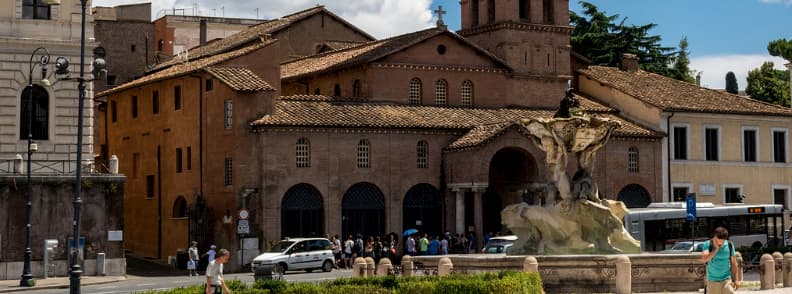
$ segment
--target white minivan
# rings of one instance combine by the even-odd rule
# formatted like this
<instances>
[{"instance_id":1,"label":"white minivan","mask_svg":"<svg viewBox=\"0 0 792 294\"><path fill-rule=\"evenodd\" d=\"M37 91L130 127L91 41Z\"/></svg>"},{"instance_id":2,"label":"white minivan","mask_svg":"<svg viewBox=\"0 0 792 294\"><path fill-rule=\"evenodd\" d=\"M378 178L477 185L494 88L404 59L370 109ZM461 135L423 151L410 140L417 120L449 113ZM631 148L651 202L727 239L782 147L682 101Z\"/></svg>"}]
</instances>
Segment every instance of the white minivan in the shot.
<instances>
[{"instance_id":1,"label":"white minivan","mask_svg":"<svg viewBox=\"0 0 792 294\"><path fill-rule=\"evenodd\" d=\"M251 266L252 271L257 274L283 273L288 270L304 270L308 272L318 269L328 273L332 270L335 260L331 250L331 244L329 240L324 238L286 238L275 245L269 251L262 254L253 259Z\"/></svg>"}]
</instances>

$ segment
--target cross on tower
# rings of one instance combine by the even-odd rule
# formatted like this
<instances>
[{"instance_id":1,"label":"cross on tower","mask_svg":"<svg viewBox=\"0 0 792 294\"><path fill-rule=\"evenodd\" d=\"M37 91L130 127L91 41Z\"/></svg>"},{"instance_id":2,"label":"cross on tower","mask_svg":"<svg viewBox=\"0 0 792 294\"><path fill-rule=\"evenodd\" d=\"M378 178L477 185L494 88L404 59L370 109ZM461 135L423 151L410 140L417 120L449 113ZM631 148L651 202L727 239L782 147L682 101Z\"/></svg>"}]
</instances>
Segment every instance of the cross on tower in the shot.
<instances>
[{"instance_id":1,"label":"cross on tower","mask_svg":"<svg viewBox=\"0 0 792 294\"><path fill-rule=\"evenodd\" d=\"M439 5L437 10L432 11L438 16L438 20L436 24L438 27L442 27L444 28L446 27L443 21L443 15L447 13L444 9L443 11L442 5Z\"/></svg>"}]
</instances>

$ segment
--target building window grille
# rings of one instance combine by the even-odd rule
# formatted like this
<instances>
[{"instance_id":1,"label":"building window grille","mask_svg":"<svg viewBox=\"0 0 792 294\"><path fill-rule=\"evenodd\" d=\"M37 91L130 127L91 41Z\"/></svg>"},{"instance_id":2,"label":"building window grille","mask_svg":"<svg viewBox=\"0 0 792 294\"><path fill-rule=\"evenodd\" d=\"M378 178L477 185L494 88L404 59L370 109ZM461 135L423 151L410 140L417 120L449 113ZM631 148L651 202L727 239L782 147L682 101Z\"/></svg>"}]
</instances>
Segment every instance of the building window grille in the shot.
<instances>
[{"instance_id":1,"label":"building window grille","mask_svg":"<svg viewBox=\"0 0 792 294\"><path fill-rule=\"evenodd\" d=\"M787 135L786 131L773 131L773 158L775 163L786 163L786 152L787 154L786 147Z\"/></svg>"},{"instance_id":2,"label":"building window grille","mask_svg":"<svg viewBox=\"0 0 792 294\"><path fill-rule=\"evenodd\" d=\"M362 138L359 142L357 149L357 166L360 168L370 168L370 144L368 140Z\"/></svg>"},{"instance_id":3,"label":"building window grille","mask_svg":"<svg viewBox=\"0 0 792 294\"><path fill-rule=\"evenodd\" d=\"M224 167L224 182L225 186L231 186L233 183L232 179L233 177L233 165L232 158L225 158Z\"/></svg>"},{"instance_id":4,"label":"building window grille","mask_svg":"<svg viewBox=\"0 0 792 294\"><path fill-rule=\"evenodd\" d=\"M681 126L683 127L673 127L673 140L674 160L688 160L687 149L687 127Z\"/></svg>"},{"instance_id":5,"label":"building window grille","mask_svg":"<svg viewBox=\"0 0 792 294\"><path fill-rule=\"evenodd\" d=\"M446 105L447 97L447 82L444 80L438 80L436 83L436 93L435 104L438 106L444 106Z\"/></svg>"},{"instance_id":6,"label":"building window grille","mask_svg":"<svg viewBox=\"0 0 792 294\"><path fill-rule=\"evenodd\" d=\"M628 171L632 173L638 173L639 171L639 151L637 147L630 147L628 150Z\"/></svg>"},{"instance_id":7,"label":"building window grille","mask_svg":"<svg viewBox=\"0 0 792 294\"><path fill-rule=\"evenodd\" d=\"M417 78L414 78L410 81L409 86L409 104L412 105L419 105L421 104L422 96L422 85L421 80Z\"/></svg>"},{"instance_id":8,"label":"building window grille","mask_svg":"<svg viewBox=\"0 0 792 294\"><path fill-rule=\"evenodd\" d=\"M743 130L743 145L744 161L749 162L757 162L757 135L756 137L757 131L755 130Z\"/></svg>"},{"instance_id":9,"label":"building window grille","mask_svg":"<svg viewBox=\"0 0 792 294\"><path fill-rule=\"evenodd\" d=\"M417 167L420 168L428 168L428 144L427 142L422 140L417 143Z\"/></svg>"},{"instance_id":10,"label":"building window grille","mask_svg":"<svg viewBox=\"0 0 792 294\"><path fill-rule=\"evenodd\" d=\"M462 82L461 91L461 103L463 107L471 107L473 104L473 85L471 81L467 80L466 80Z\"/></svg>"},{"instance_id":11,"label":"building window grille","mask_svg":"<svg viewBox=\"0 0 792 294\"><path fill-rule=\"evenodd\" d=\"M228 99L230 100L225 100L224 105L224 125L225 129L231 129L232 127L232 121L233 109L232 100Z\"/></svg>"},{"instance_id":12,"label":"building window grille","mask_svg":"<svg viewBox=\"0 0 792 294\"><path fill-rule=\"evenodd\" d=\"M305 138L301 138L297 140L296 149L296 166L299 168L305 168L310 167L310 145L309 141Z\"/></svg>"},{"instance_id":13,"label":"building window grille","mask_svg":"<svg viewBox=\"0 0 792 294\"><path fill-rule=\"evenodd\" d=\"M719 138L718 129L714 128L705 128L705 160L712 161L719 161Z\"/></svg>"}]
</instances>

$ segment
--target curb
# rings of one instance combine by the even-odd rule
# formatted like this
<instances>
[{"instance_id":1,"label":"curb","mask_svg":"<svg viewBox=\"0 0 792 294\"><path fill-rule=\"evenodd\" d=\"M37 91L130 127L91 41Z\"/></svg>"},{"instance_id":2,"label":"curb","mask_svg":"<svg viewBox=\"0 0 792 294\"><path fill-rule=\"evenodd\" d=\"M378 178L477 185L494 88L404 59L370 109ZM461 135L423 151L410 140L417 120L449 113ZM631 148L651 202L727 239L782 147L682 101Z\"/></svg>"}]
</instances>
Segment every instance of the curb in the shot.
<instances>
[{"instance_id":1,"label":"curb","mask_svg":"<svg viewBox=\"0 0 792 294\"><path fill-rule=\"evenodd\" d=\"M36 290L59 289L65 289L70 287L69 283L61 283L57 284L53 284L38 286L28 287L24 287L18 286L6 288L0 288L0 293L4 293L19 292ZM120 276L118 278L113 280L93 281L81 281L80 286L92 285L97 285L113 283L120 282L129 280L126 277Z\"/></svg>"}]
</instances>

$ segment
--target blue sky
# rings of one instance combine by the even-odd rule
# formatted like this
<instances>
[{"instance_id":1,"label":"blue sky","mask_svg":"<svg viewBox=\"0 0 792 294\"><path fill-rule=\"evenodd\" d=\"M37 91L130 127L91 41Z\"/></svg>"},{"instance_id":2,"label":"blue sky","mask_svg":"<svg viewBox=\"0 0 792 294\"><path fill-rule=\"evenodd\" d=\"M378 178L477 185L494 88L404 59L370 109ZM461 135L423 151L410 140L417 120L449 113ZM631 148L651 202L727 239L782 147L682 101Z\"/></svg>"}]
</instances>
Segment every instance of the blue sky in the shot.
<instances>
[{"instance_id":1,"label":"blue sky","mask_svg":"<svg viewBox=\"0 0 792 294\"><path fill-rule=\"evenodd\" d=\"M748 71L759 66L765 61L774 61L777 68L783 68L784 60L769 56L765 47L769 41L781 38L792 39L792 0L591 0L590 2L609 15L618 14L632 24L654 23L658 25L653 33L662 37L664 46L677 47L682 36L687 36L691 55L691 68L701 73L703 85L712 88L724 88L726 72L735 71L740 89L745 87L745 77ZM431 11L442 5L448 12L445 16L445 22L451 30L458 30L461 22L459 0L279 0L241 1L214 0L154 0L152 16L157 19L164 9L197 7L199 15L247 18L275 18L320 4L376 37L383 38L411 32L433 26L436 19ZM112 6L122 4L146 2L148 0L92 0L93 6ZM569 8L574 11L580 11L578 1L572 0Z\"/></svg>"}]
</instances>

